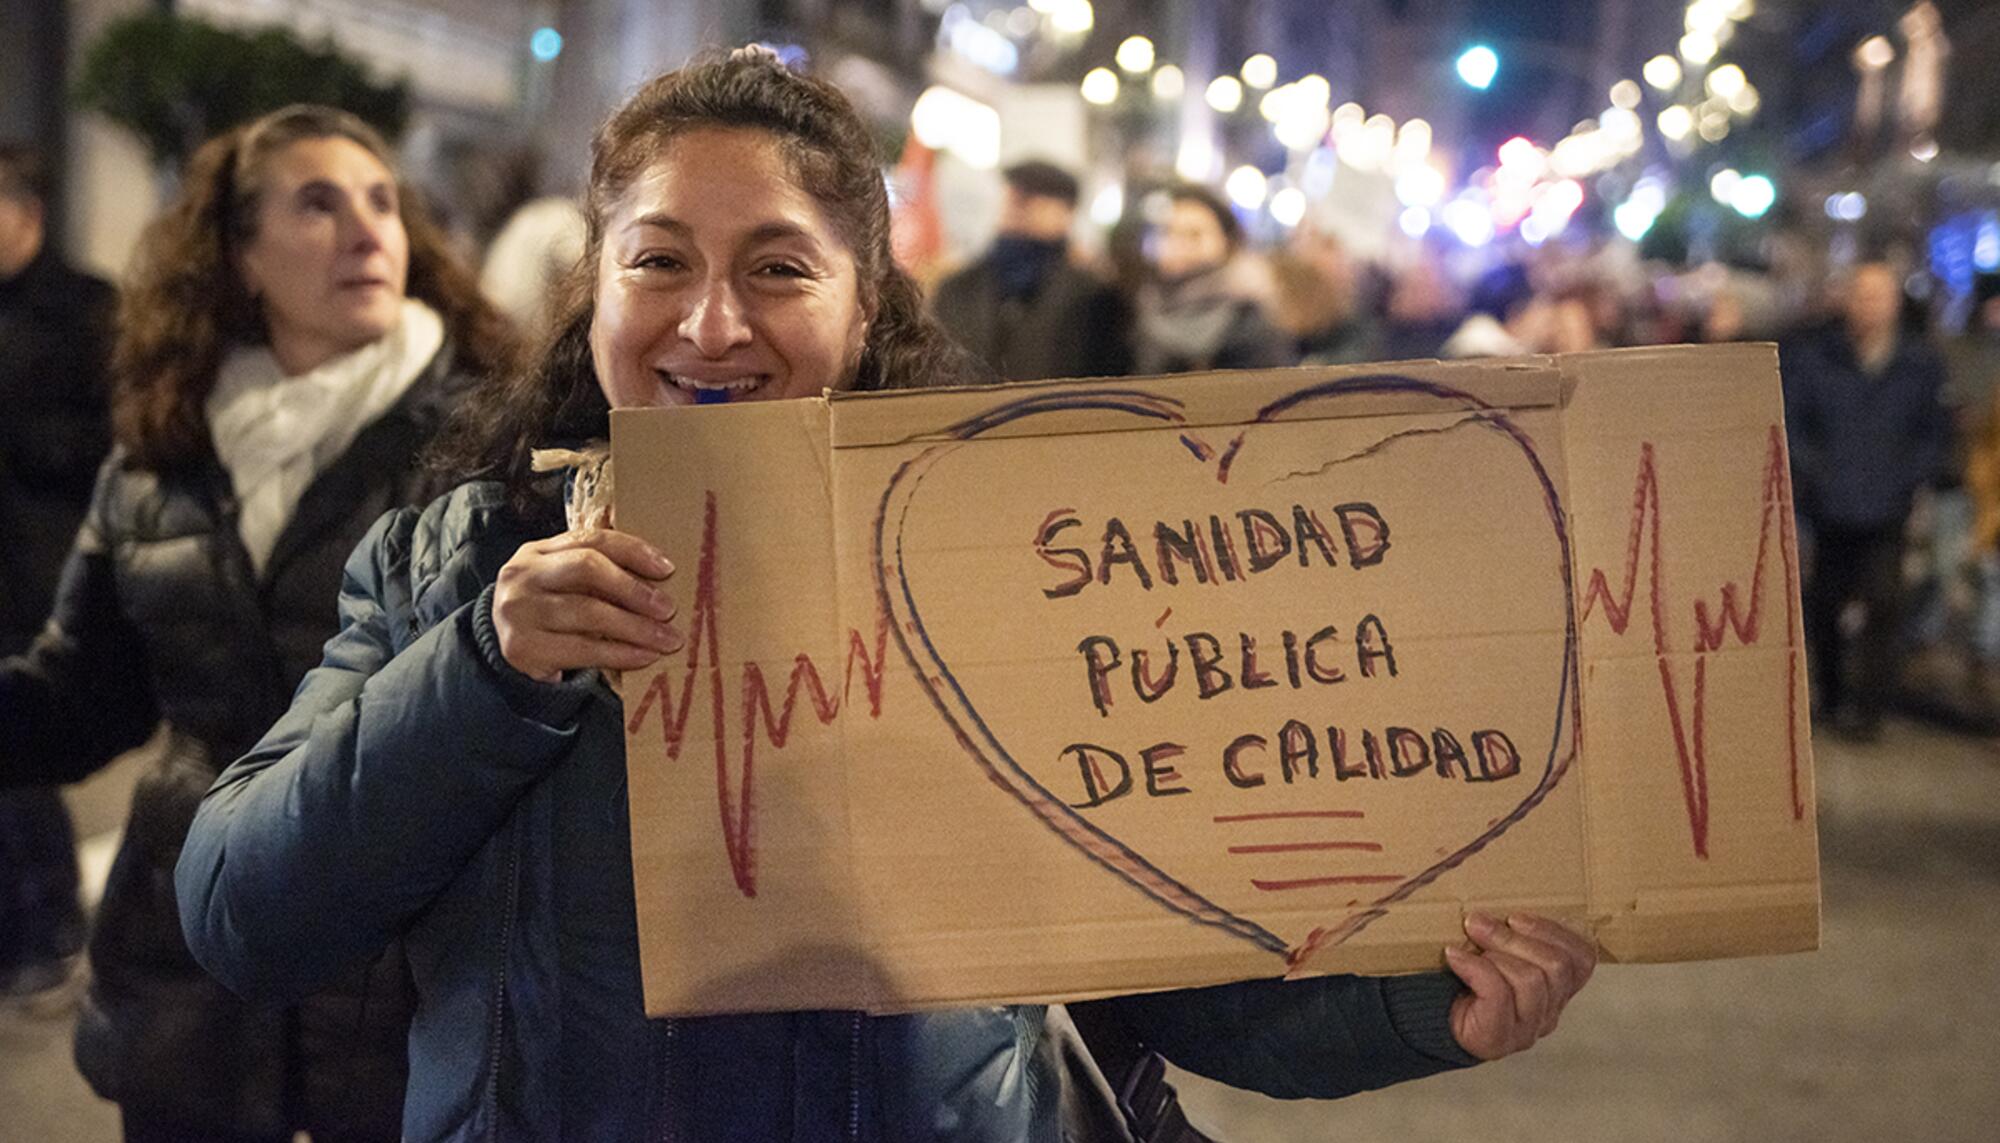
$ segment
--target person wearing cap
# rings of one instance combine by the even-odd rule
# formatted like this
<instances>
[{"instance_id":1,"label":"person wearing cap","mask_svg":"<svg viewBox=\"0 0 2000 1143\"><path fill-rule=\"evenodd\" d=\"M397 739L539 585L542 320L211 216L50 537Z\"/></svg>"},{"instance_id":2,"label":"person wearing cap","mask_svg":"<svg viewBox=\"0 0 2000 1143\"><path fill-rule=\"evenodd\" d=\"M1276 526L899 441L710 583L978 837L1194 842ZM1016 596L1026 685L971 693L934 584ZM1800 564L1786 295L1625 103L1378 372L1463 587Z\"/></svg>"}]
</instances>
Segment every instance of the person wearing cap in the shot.
<instances>
[{"instance_id":1,"label":"person wearing cap","mask_svg":"<svg viewBox=\"0 0 2000 1143\"><path fill-rule=\"evenodd\" d=\"M1007 168L1002 174L1006 185L997 237L978 260L940 283L930 304L935 317L956 341L1005 380L1121 375L1130 371L1129 313L1118 291L1074 263L1069 242L1080 194L1079 181L1062 167L1034 159Z\"/></svg>"}]
</instances>

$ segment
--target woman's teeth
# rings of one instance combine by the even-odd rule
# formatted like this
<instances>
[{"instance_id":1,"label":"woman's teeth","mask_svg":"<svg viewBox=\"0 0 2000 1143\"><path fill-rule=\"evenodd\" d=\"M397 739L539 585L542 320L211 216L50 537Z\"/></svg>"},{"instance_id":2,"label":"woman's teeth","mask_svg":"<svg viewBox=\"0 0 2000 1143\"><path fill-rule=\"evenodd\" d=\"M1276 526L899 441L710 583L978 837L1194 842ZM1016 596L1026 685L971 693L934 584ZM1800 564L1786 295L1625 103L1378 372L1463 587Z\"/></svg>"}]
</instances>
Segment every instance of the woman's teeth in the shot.
<instances>
[{"instance_id":1,"label":"woman's teeth","mask_svg":"<svg viewBox=\"0 0 2000 1143\"><path fill-rule=\"evenodd\" d=\"M729 381L699 381L671 374L663 374L669 382L679 388L699 394L703 392L741 393L756 389L765 379L759 374Z\"/></svg>"}]
</instances>

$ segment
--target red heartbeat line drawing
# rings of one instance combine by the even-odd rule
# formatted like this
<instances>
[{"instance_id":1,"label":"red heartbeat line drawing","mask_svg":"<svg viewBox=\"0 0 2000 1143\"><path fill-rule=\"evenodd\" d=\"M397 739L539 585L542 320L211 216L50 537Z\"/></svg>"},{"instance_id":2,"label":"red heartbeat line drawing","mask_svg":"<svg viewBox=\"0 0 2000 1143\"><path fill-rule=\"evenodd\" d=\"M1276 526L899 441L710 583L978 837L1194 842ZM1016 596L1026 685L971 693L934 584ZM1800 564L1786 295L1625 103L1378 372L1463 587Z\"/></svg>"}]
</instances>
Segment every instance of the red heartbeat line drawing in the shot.
<instances>
[{"instance_id":1,"label":"red heartbeat line drawing","mask_svg":"<svg viewBox=\"0 0 2000 1143\"><path fill-rule=\"evenodd\" d=\"M744 661L740 675L741 755L739 774L732 782L726 737L728 726L724 666L721 660L717 561L718 527L716 500L712 492L707 497L697 584L677 704L671 668L662 668L645 691L627 724L628 733L638 734L657 705L666 757L671 763L680 757L697 684L705 674L709 689L709 724L713 746L718 809L733 880L745 897L756 896L755 840L753 834L755 765L759 726L772 749L784 748L802 691L821 724L832 724L851 693L858 663L872 719L880 717L889 628L887 614L878 612L872 648L858 630L850 629L840 694L830 694L809 653L796 655L783 697L775 712L760 665Z\"/></svg>"},{"instance_id":2,"label":"red heartbeat line drawing","mask_svg":"<svg viewBox=\"0 0 2000 1143\"><path fill-rule=\"evenodd\" d=\"M1786 713L1793 820L1803 819L1797 729L1800 651L1793 633L1797 629L1799 600L1790 586L1797 581L1797 548L1791 492L1781 430L1774 425L1769 428L1769 446L1762 488L1762 516L1747 610L1741 604L1736 581L1721 584L1719 610L1712 615L1707 599L1695 599L1693 610L1696 630L1691 722L1683 719L1680 687L1676 683L1668 632L1668 607L1662 573L1663 555L1660 481L1652 442L1642 443L1634 494L1621 594L1615 596L1602 569L1592 569L1581 618L1586 622L1599 602L1614 633L1624 634L1632 618L1642 545L1650 551L1648 591L1655 653L1672 731L1695 855L1708 857L1709 807L1706 746L1706 665L1708 653L1721 649L1732 634L1745 647L1760 642L1765 576L1773 531L1785 575L1780 587L1786 599L1785 643L1788 647Z\"/></svg>"}]
</instances>

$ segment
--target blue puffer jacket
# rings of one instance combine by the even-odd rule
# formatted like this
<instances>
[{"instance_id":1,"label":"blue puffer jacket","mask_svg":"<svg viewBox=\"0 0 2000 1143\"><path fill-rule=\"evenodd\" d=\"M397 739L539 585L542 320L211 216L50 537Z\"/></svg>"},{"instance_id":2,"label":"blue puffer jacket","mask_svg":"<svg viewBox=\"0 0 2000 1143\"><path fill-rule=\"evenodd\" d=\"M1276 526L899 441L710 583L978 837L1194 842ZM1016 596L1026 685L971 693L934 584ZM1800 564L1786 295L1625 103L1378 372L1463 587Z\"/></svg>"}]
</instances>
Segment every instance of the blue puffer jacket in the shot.
<instances>
[{"instance_id":1,"label":"blue puffer jacket","mask_svg":"<svg viewBox=\"0 0 2000 1143\"><path fill-rule=\"evenodd\" d=\"M509 510L498 486L476 484L381 520L350 561L341 601L342 626L281 722L218 780L201 807L177 869L179 900L190 947L213 974L247 996L303 996L403 936L418 989L404 1130L408 1140L1057 1140L1056 1074L1043 1041L1043 1010L1024 1006L893 1018L827 1011L649 1021L642 1006L618 699L595 676L543 685L513 671L497 652L489 585L520 544L546 534ZM1384 980L1334 977L1288 985L1266 982L1100 1002L1138 1036L1191 1069L1280 1096L1335 1096L1470 1063L1449 1036L1446 1016L1457 982L1432 975Z\"/></svg>"}]
</instances>

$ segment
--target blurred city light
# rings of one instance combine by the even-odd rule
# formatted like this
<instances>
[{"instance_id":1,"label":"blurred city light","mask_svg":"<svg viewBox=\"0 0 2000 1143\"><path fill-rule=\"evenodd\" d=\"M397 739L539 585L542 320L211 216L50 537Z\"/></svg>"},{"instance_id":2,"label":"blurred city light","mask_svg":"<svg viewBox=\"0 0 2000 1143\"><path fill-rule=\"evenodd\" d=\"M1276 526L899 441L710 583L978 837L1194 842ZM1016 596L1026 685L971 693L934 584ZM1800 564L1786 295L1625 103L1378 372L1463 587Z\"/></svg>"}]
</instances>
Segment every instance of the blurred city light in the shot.
<instances>
[{"instance_id":1,"label":"blurred city light","mask_svg":"<svg viewBox=\"0 0 2000 1143\"><path fill-rule=\"evenodd\" d=\"M1719 43L1714 35L1704 32L1689 32L1680 39L1678 48L1681 58L1695 65L1705 65L1711 61L1719 50Z\"/></svg>"},{"instance_id":2,"label":"blurred city light","mask_svg":"<svg viewBox=\"0 0 2000 1143\"><path fill-rule=\"evenodd\" d=\"M1447 188L1445 175L1433 167L1420 165L1405 171L1396 178L1395 192L1400 202L1407 206L1430 207L1441 201Z\"/></svg>"},{"instance_id":3,"label":"blurred city light","mask_svg":"<svg viewBox=\"0 0 2000 1143\"><path fill-rule=\"evenodd\" d=\"M1703 102L1696 114L1696 130L1701 139L1707 142L1716 143L1726 138L1730 131L1731 111L1726 103L1715 100Z\"/></svg>"},{"instance_id":4,"label":"blurred city light","mask_svg":"<svg viewBox=\"0 0 2000 1143\"><path fill-rule=\"evenodd\" d=\"M2000 269L2000 220L1989 214L1979 224L1974 242L1973 259L1975 269L1987 273Z\"/></svg>"},{"instance_id":5,"label":"blurred city light","mask_svg":"<svg viewBox=\"0 0 2000 1143\"><path fill-rule=\"evenodd\" d=\"M1107 68L1098 67L1091 70L1084 76L1080 86L1080 93L1087 102L1101 106L1108 105L1115 102L1119 94L1120 82L1116 74Z\"/></svg>"},{"instance_id":6,"label":"blurred city light","mask_svg":"<svg viewBox=\"0 0 2000 1143\"><path fill-rule=\"evenodd\" d=\"M1479 202L1470 198L1459 198L1444 207L1443 218L1445 224L1461 242L1474 247L1485 246L1491 242L1495 234L1493 218L1487 209Z\"/></svg>"},{"instance_id":7,"label":"blurred city light","mask_svg":"<svg viewBox=\"0 0 2000 1143\"><path fill-rule=\"evenodd\" d=\"M1635 109L1640 105L1643 95L1638 83L1629 79L1620 79L1610 90L1609 97L1612 104L1616 107L1627 110Z\"/></svg>"},{"instance_id":8,"label":"blurred city light","mask_svg":"<svg viewBox=\"0 0 2000 1143\"><path fill-rule=\"evenodd\" d=\"M1630 241L1637 242L1643 239L1657 219L1657 215L1638 203L1628 201L1614 209L1613 214L1614 225L1621 235Z\"/></svg>"},{"instance_id":9,"label":"blurred city light","mask_svg":"<svg viewBox=\"0 0 2000 1143\"><path fill-rule=\"evenodd\" d=\"M1115 53L1115 61L1120 69L1130 74L1142 74L1152 69L1156 57L1153 42L1145 36L1133 35L1121 42Z\"/></svg>"},{"instance_id":10,"label":"blurred city light","mask_svg":"<svg viewBox=\"0 0 2000 1143\"><path fill-rule=\"evenodd\" d=\"M1210 107L1219 112L1226 114L1233 113L1240 108L1243 98L1243 86L1234 76L1217 76L1206 88L1205 98Z\"/></svg>"},{"instance_id":11,"label":"blurred city light","mask_svg":"<svg viewBox=\"0 0 2000 1143\"><path fill-rule=\"evenodd\" d=\"M1205 181L1213 177L1220 161L1208 136L1201 133L1191 133L1183 137L1176 156L1175 168L1180 177L1192 181Z\"/></svg>"},{"instance_id":12,"label":"blurred city light","mask_svg":"<svg viewBox=\"0 0 2000 1143\"><path fill-rule=\"evenodd\" d=\"M1638 242L1649 232L1666 206L1667 198L1664 184L1657 176L1647 175L1637 182L1626 202L1613 209L1613 223L1621 235L1633 242Z\"/></svg>"},{"instance_id":13,"label":"blurred city light","mask_svg":"<svg viewBox=\"0 0 2000 1143\"><path fill-rule=\"evenodd\" d=\"M1777 194L1775 184L1766 175L1754 174L1743 177L1735 188L1730 204L1737 212L1747 218L1754 219L1760 218L1768 212L1776 202Z\"/></svg>"},{"instance_id":14,"label":"blurred city light","mask_svg":"<svg viewBox=\"0 0 2000 1143\"><path fill-rule=\"evenodd\" d=\"M560 55L563 45L563 37L555 28L546 26L536 29L530 39L530 51L534 58L543 62L553 61Z\"/></svg>"},{"instance_id":15,"label":"blurred city light","mask_svg":"<svg viewBox=\"0 0 2000 1143\"><path fill-rule=\"evenodd\" d=\"M1073 35L1081 35L1090 31L1094 25L1094 11L1090 0L1031 0L1030 6L1048 16L1051 25L1057 32Z\"/></svg>"},{"instance_id":16,"label":"blurred city light","mask_svg":"<svg viewBox=\"0 0 2000 1143\"><path fill-rule=\"evenodd\" d=\"M1163 101L1178 101L1184 94L1185 83L1184 74L1177 65L1167 64L1156 69L1151 79L1151 91L1156 98Z\"/></svg>"},{"instance_id":17,"label":"blurred city light","mask_svg":"<svg viewBox=\"0 0 2000 1143\"><path fill-rule=\"evenodd\" d=\"M1476 89L1483 90L1489 88L1496 78L1499 67L1499 58L1490 46L1478 45L1467 50L1459 56L1456 62L1457 73L1463 82Z\"/></svg>"},{"instance_id":18,"label":"blurred city light","mask_svg":"<svg viewBox=\"0 0 2000 1143\"><path fill-rule=\"evenodd\" d=\"M1934 137L1927 134L1921 136L1912 143L1911 154L1918 162L1928 163L1936 159L1939 153L1939 145Z\"/></svg>"},{"instance_id":19,"label":"blurred city light","mask_svg":"<svg viewBox=\"0 0 2000 1143\"><path fill-rule=\"evenodd\" d=\"M1673 56L1662 54L1654 57L1646 63L1643 69L1643 75L1647 83L1656 89L1665 92L1676 88L1682 81L1683 71L1679 62Z\"/></svg>"},{"instance_id":20,"label":"blurred city light","mask_svg":"<svg viewBox=\"0 0 2000 1143\"><path fill-rule=\"evenodd\" d=\"M1829 194L1825 203L1825 211L1828 217L1838 221L1853 222L1861 220L1867 214L1867 202L1865 196L1857 192Z\"/></svg>"},{"instance_id":21,"label":"blurred city light","mask_svg":"<svg viewBox=\"0 0 2000 1143\"><path fill-rule=\"evenodd\" d=\"M1686 9L1685 26L1687 32L1719 37L1724 27L1730 22L1732 15L1729 0L1719 3L1709 0L1696 0Z\"/></svg>"},{"instance_id":22,"label":"blurred city light","mask_svg":"<svg viewBox=\"0 0 2000 1143\"><path fill-rule=\"evenodd\" d=\"M1730 97L1728 101L1731 111L1746 118L1754 115L1761 107L1761 98L1755 86L1746 82L1741 91Z\"/></svg>"},{"instance_id":23,"label":"blurred city light","mask_svg":"<svg viewBox=\"0 0 2000 1143\"><path fill-rule=\"evenodd\" d=\"M1277 80L1277 64L1273 57L1264 53L1257 53L1246 59L1241 68L1241 77L1244 83L1259 90L1270 88Z\"/></svg>"},{"instance_id":24,"label":"blurred city light","mask_svg":"<svg viewBox=\"0 0 2000 1143\"><path fill-rule=\"evenodd\" d=\"M1658 128L1663 136L1670 140L1677 142L1688 138L1694 128L1694 118L1690 109L1682 105L1673 105L1661 111L1656 121Z\"/></svg>"},{"instance_id":25,"label":"blurred city light","mask_svg":"<svg viewBox=\"0 0 2000 1143\"><path fill-rule=\"evenodd\" d=\"M1501 166L1501 176L1517 178L1528 183L1540 178L1547 168L1547 154L1525 137L1515 136L1500 146L1497 153Z\"/></svg>"},{"instance_id":26,"label":"blurred city light","mask_svg":"<svg viewBox=\"0 0 2000 1143\"><path fill-rule=\"evenodd\" d=\"M1432 227L1432 216L1430 210L1422 206L1411 206L1402 211L1399 217L1399 226L1404 234L1414 239L1423 238Z\"/></svg>"},{"instance_id":27,"label":"blurred city light","mask_svg":"<svg viewBox=\"0 0 2000 1143\"><path fill-rule=\"evenodd\" d=\"M934 150L948 152L975 168L988 169L998 165L1001 129L999 113L989 105L946 87L934 86L927 89L918 97L911 114L911 130L921 144Z\"/></svg>"},{"instance_id":28,"label":"blurred city light","mask_svg":"<svg viewBox=\"0 0 2000 1143\"><path fill-rule=\"evenodd\" d=\"M1007 35L973 18L962 5L954 5L945 15L940 24L939 37L952 51L977 67L999 75L1012 75L1019 64L1019 50Z\"/></svg>"},{"instance_id":29,"label":"blurred city light","mask_svg":"<svg viewBox=\"0 0 2000 1143\"><path fill-rule=\"evenodd\" d=\"M1317 146L1326 136L1330 123L1330 115L1323 103L1304 99L1294 99L1289 106L1282 109L1279 117L1273 126L1273 134L1280 143L1293 151L1305 151Z\"/></svg>"},{"instance_id":30,"label":"blurred city light","mask_svg":"<svg viewBox=\"0 0 2000 1143\"><path fill-rule=\"evenodd\" d=\"M1864 40L1857 48L1855 56L1857 65L1866 71L1877 71L1887 68L1894 60L1896 55L1893 45L1885 36L1877 35Z\"/></svg>"},{"instance_id":31,"label":"blurred city light","mask_svg":"<svg viewBox=\"0 0 2000 1143\"><path fill-rule=\"evenodd\" d=\"M1124 191L1122 185L1114 182L1103 186L1093 198L1088 212L1093 223L1099 226L1108 228L1116 224L1123 215L1124 205Z\"/></svg>"},{"instance_id":32,"label":"blurred city light","mask_svg":"<svg viewBox=\"0 0 2000 1143\"><path fill-rule=\"evenodd\" d=\"M1399 164L1408 165L1421 163L1428 158L1433 146L1433 132L1430 124L1422 118L1413 118L1404 123L1398 131L1395 146L1396 159Z\"/></svg>"},{"instance_id":33,"label":"blurred city light","mask_svg":"<svg viewBox=\"0 0 2000 1143\"><path fill-rule=\"evenodd\" d=\"M1307 201L1303 191L1296 187L1285 187L1270 195L1269 210L1274 220L1287 227L1295 227L1303 220L1307 207Z\"/></svg>"},{"instance_id":34,"label":"blurred city light","mask_svg":"<svg viewBox=\"0 0 2000 1143\"><path fill-rule=\"evenodd\" d=\"M1244 210L1254 210L1263 205L1268 184L1266 176L1255 167L1244 165L1233 170L1225 181L1224 188L1231 201Z\"/></svg>"},{"instance_id":35,"label":"blurred city light","mask_svg":"<svg viewBox=\"0 0 2000 1143\"><path fill-rule=\"evenodd\" d=\"M1736 64L1725 64L1715 69L1706 77L1705 86L1709 94L1727 101L1732 99L1743 91L1747 83L1744 71Z\"/></svg>"},{"instance_id":36,"label":"blurred city light","mask_svg":"<svg viewBox=\"0 0 2000 1143\"><path fill-rule=\"evenodd\" d=\"M1724 168L1711 175L1709 182L1710 193L1714 200L1725 205L1733 203L1743 177L1740 172L1733 168Z\"/></svg>"}]
</instances>

